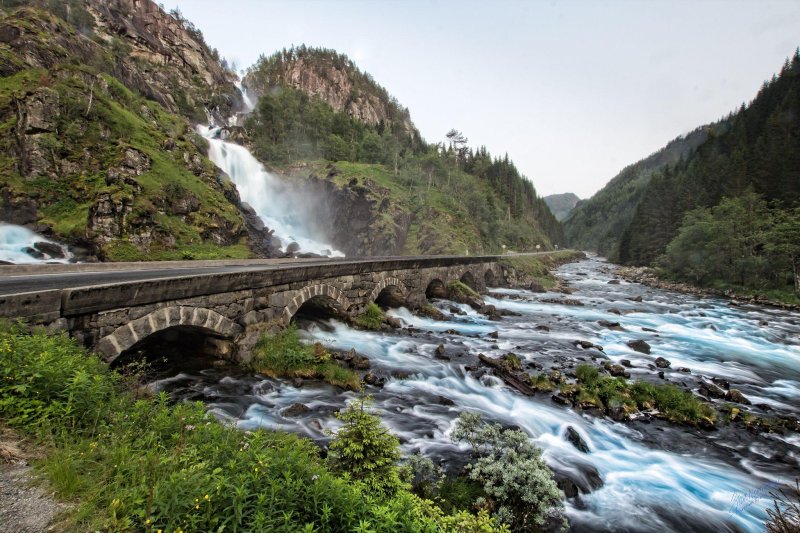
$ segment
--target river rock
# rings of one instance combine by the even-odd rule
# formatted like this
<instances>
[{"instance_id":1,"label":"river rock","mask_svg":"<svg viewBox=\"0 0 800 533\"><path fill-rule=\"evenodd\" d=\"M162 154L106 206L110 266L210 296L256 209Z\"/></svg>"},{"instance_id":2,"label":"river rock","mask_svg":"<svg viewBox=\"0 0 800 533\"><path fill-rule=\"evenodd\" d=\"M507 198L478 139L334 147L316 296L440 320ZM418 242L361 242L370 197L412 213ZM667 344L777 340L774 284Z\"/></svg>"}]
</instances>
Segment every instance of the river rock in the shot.
<instances>
[{"instance_id":1,"label":"river rock","mask_svg":"<svg viewBox=\"0 0 800 533\"><path fill-rule=\"evenodd\" d=\"M608 310L608 312L612 314L618 315L618 316L622 314L620 310L615 308L613 308Z\"/></svg>"},{"instance_id":2,"label":"river rock","mask_svg":"<svg viewBox=\"0 0 800 533\"><path fill-rule=\"evenodd\" d=\"M705 382L699 387L698 391L701 394L709 398L715 398L720 399L726 396L725 392L718 387L714 384L709 382Z\"/></svg>"},{"instance_id":3,"label":"river rock","mask_svg":"<svg viewBox=\"0 0 800 533\"><path fill-rule=\"evenodd\" d=\"M571 405L571 401L567 398L559 394L555 394L551 397L552 401L553 401L559 404L564 405Z\"/></svg>"},{"instance_id":4,"label":"river rock","mask_svg":"<svg viewBox=\"0 0 800 533\"><path fill-rule=\"evenodd\" d=\"M619 322L613 322L601 319L602 320L598 320L598 324L603 327L613 330L618 331L624 331L624 328L622 328Z\"/></svg>"},{"instance_id":5,"label":"river rock","mask_svg":"<svg viewBox=\"0 0 800 533\"><path fill-rule=\"evenodd\" d=\"M590 449L584 440L576 430L572 426L568 426L565 433L565 437L575 448L584 453L589 453Z\"/></svg>"},{"instance_id":6,"label":"river rock","mask_svg":"<svg viewBox=\"0 0 800 533\"><path fill-rule=\"evenodd\" d=\"M678 372L685 373L691 373L691 371L689 368L685 367L679 367L675 370Z\"/></svg>"},{"instance_id":7,"label":"river rock","mask_svg":"<svg viewBox=\"0 0 800 533\"><path fill-rule=\"evenodd\" d=\"M618 285L620 284L620 280L616 279L613 279L609 281L608 280L607 284L612 285Z\"/></svg>"},{"instance_id":8,"label":"river rock","mask_svg":"<svg viewBox=\"0 0 800 533\"><path fill-rule=\"evenodd\" d=\"M540 283L536 281L532 281L528 289L532 292L537 293L542 293L546 292L546 289Z\"/></svg>"},{"instance_id":9,"label":"river rock","mask_svg":"<svg viewBox=\"0 0 800 533\"><path fill-rule=\"evenodd\" d=\"M538 331L550 332L550 328L546 326L542 325L537 325L534 329Z\"/></svg>"},{"instance_id":10,"label":"river rock","mask_svg":"<svg viewBox=\"0 0 800 533\"><path fill-rule=\"evenodd\" d=\"M487 334L488 337L494 339L498 339L498 332L496 331L494 331Z\"/></svg>"},{"instance_id":11,"label":"river rock","mask_svg":"<svg viewBox=\"0 0 800 533\"><path fill-rule=\"evenodd\" d=\"M654 362L656 366L657 367L662 369L671 367L671 362L668 360L662 357L657 357Z\"/></svg>"},{"instance_id":12,"label":"river rock","mask_svg":"<svg viewBox=\"0 0 800 533\"><path fill-rule=\"evenodd\" d=\"M737 389L730 389L725 395L725 399L732 402L746 405L750 405L752 403Z\"/></svg>"},{"instance_id":13,"label":"river rock","mask_svg":"<svg viewBox=\"0 0 800 533\"><path fill-rule=\"evenodd\" d=\"M712 377L712 381L717 385L722 388L726 390L730 390L730 383L726 380L722 378L716 377Z\"/></svg>"},{"instance_id":14,"label":"river rock","mask_svg":"<svg viewBox=\"0 0 800 533\"><path fill-rule=\"evenodd\" d=\"M559 384L563 383L565 380L562 374L559 370L553 370L548 374L548 379L554 383Z\"/></svg>"},{"instance_id":15,"label":"river rock","mask_svg":"<svg viewBox=\"0 0 800 533\"><path fill-rule=\"evenodd\" d=\"M607 366L606 365L606 369L612 377L623 377L628 378L630 377L630 373L626 371L622 365L615 364L611 364Z\"/></svg>"},{"instance_id":16,"label":"river rock","mask_svg":"<svg viewBox=\"0 0 800 533\"><path fill-rule=\"evenodd\" d=\"M295 388L299 388L303 386L304 382L302 378L298 377L297 377L292 380L292 383Z\"/></svg>"},{"instance_id":17,"label":"river rock","mask_svg":"<svg viewBox=\"0 0 800 533\"><path fill-rule=\"evenodd\" d=\"M403 326L402 320L400 318L396 317L391 317L391 316L386 318L386 322L391 328L396 329L401 329Z\"/></svg>"},{"instance_id":18,"label":"river rock","mask_svg":"<svg viewBox=\"0 0 800 533\"><path fill-rule=\"evenodd\" d=\"M445 357L446 350L443 344L439 344L437 348L435 349L434 356L437 358L441 358Z\"/></svg>"},{"instance_id":19,"label":"river rock","mask_svg":"<svg viewBox=\"0 0 800 533\"><path fill-rule=\"evenodd\" d=\"M657 333L657 330L651 328L645 327L643 327L641 328L643 332Z\"/></svg>"},{"instance_id":20,"label":"river rock","mask_svg":"<svg viewBox=\"0 0 800 533\"><path fill-rule=\"evenodd\" d=\"M282 411L282 415L286 417L294 417L310 412L311 410L307 405L297 402Z\"/></svg>"},{"instance_id":21,"label":"river rock","mask_svg":"<svg viewBox=\"0 0 800 533\"><path fill-rule=\"evenodd\" d=\"M561 476L556 474L554 478L559 488L564 494L567 499L574 498L578 496L579 492L578 488L574 481L566 477Z\"/></svg>"},{"instance_id":22,"label":"river rock","mask_svg":"<svg viewBox=\"0 0 800 533\"><path fill-rule=\"evenodd\" d=\"M621 358L620 363L623 367L629 368L632 368L632 364L630 360L626 359L622 359Z\"/></svg>"},{"instance_id":23,"label":"river rock","mask_svg":"<svg viewBox=\"0 0 800 533\"><path fill-rule=\"evenodd\" d=\"M22 252L26 254L35 259L44 259L45 255L40 251L32 247L23 247Z\"/></svg>"},{"instance_id":24,"label":"river rock","mask_svg":"<svg viewBox=\"0 0 800 533\"><path fill-rule=\"evenodd\" d=\"M627 346L632 349L638 352L646 354L650 354L651 350L650 345L646 341L639 339L635 340L627 341Z\"/></svg>"},{"instance_id":25,"label":"river rock","mask_svg":"<svg viewBox=\"0 0 800 533\"><path fill-rule=\"evenodd\" d=\"M55 259L61 259L65 257L63 249L57 244L43 241L33 243L33 247L39 251Z\"/></svg>"},{"instance_id":26,"label":"river rock","mask_svg":"<svg viewBox=\"0 0 800 533\"><path fill-rule=\"evenodd\" d=\"M641 295L637 295L637 296L626 298L629 300L637 303L641 303L643 300L642 296Z\"/></svg>"},{"instance_id":27,"label":"river rock","mask_svg":"<svg viewBox=\"0 0 800 533\"><path fill-rule=\"evenodd\" d=\"M454 406L455 402L451 399L443 396L439 396L437 399L437 403L440 405L445 406Z\"/></svg>"}]
</instances>

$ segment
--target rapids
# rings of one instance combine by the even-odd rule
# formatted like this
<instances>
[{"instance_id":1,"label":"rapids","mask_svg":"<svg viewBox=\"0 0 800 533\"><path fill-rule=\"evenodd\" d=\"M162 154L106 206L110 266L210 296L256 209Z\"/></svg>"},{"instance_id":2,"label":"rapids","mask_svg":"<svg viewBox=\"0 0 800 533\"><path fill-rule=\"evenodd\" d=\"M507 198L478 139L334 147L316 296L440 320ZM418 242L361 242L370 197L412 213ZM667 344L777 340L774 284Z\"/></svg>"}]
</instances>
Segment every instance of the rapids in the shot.
<instances>
[{"instance_id":1,"label":"rapids","mask_svg":"<svg viewBox=\"0 0 800 533\"><path fill-rule=\"evenodd\" d=\"M16 264L31 264L57 262L61 263L69 262L72 256L67 247L52 241L24 227L0 222L0 260ZM53 257L35 249L36 243L48 243L49 247L57 251L61 249L60 257Z\"/></svg>"},{"instance_id":2,"label":"rapids","mask_svg":"<svg viewBox=\"0 0 800 533\"><path fill-rule=\"evenodd\" d=\"M332 320L314 322L303 331L304 337L333 349L354 349L371 359L372 371L387 378L383 388L367 387L384 422L401 440L404 452L421 451L455 467L465 462L464 450L450 442L449 434L460 411L478 411L490 420L523 428L543 451L544 457L560 478L569 478L582 492L565 503L574 531L763 531L772 483L790 483L800 475L800 435L756 435L727 427L712 432L676 426L655 420L623 423L554 404L548 393L526 398L477 366L476 353L498 356L513 350L526 363L565 371L591 354L572 344L578 338L604 346L606 355L611 361L631 360L631 378L660 382L651 363L659 355L672 361L665 380L695 389L701 376L725 378L769 415L798 415L800 400L800 319L790 312L757 306L732 307L725 301L678 294L624 282L612 285L611 265L597 259L562 266L558 272L576 291L569 297L584 303L583 307L544 302L562 295L495 288L486 302L519 314L491 322L466 306L436 302L448 318L441 322L418 317L401 308L388 312L415 329L374 333L356 330ZM328 440L325 431L338 425L332 414L354 395L317 382L297 388L287 381L268 379L245 371L200 365L195 369L174 369L149 385L155 390L168 390L175 398L202 399L217 416L247 428L266 427L302 433L323 444ZM571 425L589 445L590 453L579 452L563 435ZM644 339L653 347L650 356L629 349L627 340ZM284 416L281 411L296 402L305 403L311 410L298 416ZM600 320L618 321L625 331L610 330L596 323ZM433 357L438 344L444 344L449 361ZM675 371L680 366L691 368L691 375ZM594 490L598 473L604 484Z\"/></svg>"}]
</instances>

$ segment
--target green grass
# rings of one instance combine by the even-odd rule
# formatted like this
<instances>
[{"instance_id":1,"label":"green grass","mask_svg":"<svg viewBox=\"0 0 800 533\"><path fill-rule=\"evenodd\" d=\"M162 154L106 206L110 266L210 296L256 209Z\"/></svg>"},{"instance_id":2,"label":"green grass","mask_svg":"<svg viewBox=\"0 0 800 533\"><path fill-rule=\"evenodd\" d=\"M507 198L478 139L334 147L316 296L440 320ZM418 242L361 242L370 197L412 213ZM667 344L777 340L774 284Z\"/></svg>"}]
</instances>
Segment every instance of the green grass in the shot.
<instances>
[{"instance_id":1,"label":"green grass","mask_svg":"<svg viewBox=\"0 0 800 533\"><path fill-rule=\"evenodd\" d=\"M269 531L276 532L321 531L429 532L438 531L499 531L486 516L476 517L464 512L446 516L434 503L419 499L404 489L389 497L370 492L368 485L331 473L312 441L294 435L260 430L246 431L219 422L199 403L172 403L164 392L155 398L135 399L121 377L65 335L25 334L20 328L0 327L0 428L9 427L36 444L44 458L35 462L36 470L59 499L70 499L63 528L72 531Z\"/></svg>"},{"instance_id":2,"label":"green grass","mask_svg":"<svg viewBox=\"0 0 800 533\"><path fill-rule=\"evenodd\" d=\"M355 318L355 322L357 325L365 329L376 331L382 329L385 319L385 314L381 308L375 303L371 301L364 313Z\"/></svg>"},{"instance_id":3,"label":"green grass","mask_svg":"<svg viewBox=\"0 0 800 533\"><path fill-rule=\"evenodd\" d=\"M358 373L352 370L340 366L331 360L331 355L319 344L311 345L305 344L300 340L297 328L294 324L275 334L262 336L256 345L254 351L254 357L249 364L253 370L271 377L280 378L318 378L337 386L351 390L357 391L361 390L361 381Z\"/></svg>"},{"instance_id":4,"label":"green grass","mask_svg":"<svg viewBox=\"0 0 800 533\"><path fill-rule=\"evenodd\" d=\"M453 280L448 283L447 286L448 297L457 301L463 300L467 298L481 299L480 294L464 283L458 280Z\"/></svg>"}]
</instances>

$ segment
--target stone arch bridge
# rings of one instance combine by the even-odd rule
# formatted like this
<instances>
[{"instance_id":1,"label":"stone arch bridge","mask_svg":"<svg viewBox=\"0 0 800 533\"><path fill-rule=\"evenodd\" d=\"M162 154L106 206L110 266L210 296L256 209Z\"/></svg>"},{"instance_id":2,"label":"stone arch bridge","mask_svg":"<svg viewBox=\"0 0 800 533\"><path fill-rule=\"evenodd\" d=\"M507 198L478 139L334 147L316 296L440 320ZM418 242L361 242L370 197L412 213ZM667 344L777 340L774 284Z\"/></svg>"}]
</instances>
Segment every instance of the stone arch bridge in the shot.
<instances>
[{"instance_id":1,"label":"stone arch bridge","mask_svg":"<svg viewBox=\"0 0 800 533\"><path fill-rule=\"evenodd\" d=\"M192 268L191 273L184 275L178 270L168 277L153 279L143 275L143 279L50 289L0 294L0 316L26 318L29 322L67 331L87 347L95 349L111 362L167 332L189 332L203 339L203 349L216 355L246 361L251 349L263 332L278 330L288 325L301 308L320 305L345 316L356 316L372 302L388 299L401 300L411 307L420 306L428 296L441 295L441 289L453 280L460 280L479 291L504 280L505 273L498 256L437 256L428 257L365 259L225 262L229 265L205 274L200 268ZM52 269L63 268L110 268L125 270L119 263L113 267L78 265L51 265Z\"/></svg>"}]
</instances>

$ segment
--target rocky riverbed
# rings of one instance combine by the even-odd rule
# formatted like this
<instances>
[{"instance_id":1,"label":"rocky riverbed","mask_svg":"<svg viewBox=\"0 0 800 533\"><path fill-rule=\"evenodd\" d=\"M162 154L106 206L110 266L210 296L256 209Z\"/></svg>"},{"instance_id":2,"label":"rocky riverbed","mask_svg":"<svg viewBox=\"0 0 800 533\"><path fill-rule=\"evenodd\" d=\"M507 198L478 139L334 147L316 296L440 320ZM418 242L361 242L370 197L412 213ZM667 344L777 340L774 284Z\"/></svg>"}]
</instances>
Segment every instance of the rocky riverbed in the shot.
<instances>
[{"instance_id":1,"label":"rocky riverbed","mask_svg":"<svg viewBox=\"0 0 800 533\"><path fill-rule=\"evenodd\" d=\"M565 493L569 518L575 530L704 531L762 531L768 494L744 507L732 505L738 495L770 483L789 483L800 474L800 438L794 425L800 408L800 322L794 312L755 305L729 306L728 301L662 290L627 281L614 274L614 266L595 258L559 267L561 293L495 288L483 299L499 313L492 319L465 304L434 300L443 320L421 317L401 308L388 311L404 327L377 332L359 331L333 319L304 323L304 337L334 350L351 351L369 359L369 391L385 423L401 439L405 452L422 451L454 470L464 461L464 450L451 442L448 433L462 410L476 411L493 420L524 429L542 450ZM356 394L316 382L301 383L269 379L231 367L200 363L194 368L175 369L149 385L155 390L169 390L175 397L202 400L218 416L247 429L260 426L303 433L325 446L327 431L338 424L333 414ZM538 390L535 382L525 382L516 365L527 374L542 374L552 381L574 382L576 366L590 363L604 375L628 376L631 381L671 383L723 411L787 422L774 427L751 425L722 416L713 426L673 424L651 411L618 417L603 408L572 401L554 401L555 391ZM515 359L511 369L505 367L511 353Z\"/></svg>"}]
</instances>

